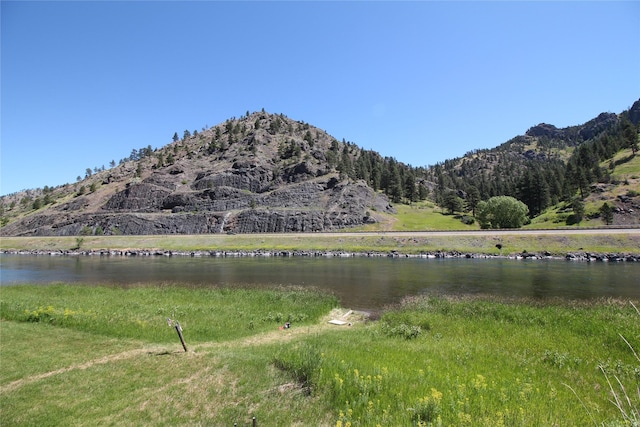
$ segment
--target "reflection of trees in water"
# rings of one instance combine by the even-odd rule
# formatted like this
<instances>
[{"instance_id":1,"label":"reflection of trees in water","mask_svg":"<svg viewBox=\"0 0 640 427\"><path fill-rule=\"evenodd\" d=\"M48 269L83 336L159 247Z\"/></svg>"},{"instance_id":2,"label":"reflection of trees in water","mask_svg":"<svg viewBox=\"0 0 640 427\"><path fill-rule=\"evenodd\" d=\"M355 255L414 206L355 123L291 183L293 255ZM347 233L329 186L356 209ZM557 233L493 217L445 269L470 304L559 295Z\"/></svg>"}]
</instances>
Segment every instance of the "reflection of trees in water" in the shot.
<instances>
[{"instance_id":1,"label":"reflection of trees in water","mask_svg":"<svg viewBox=\"0 0 640 427\"><path fill-rule=\"evenodd\" d=\"M594 272L593 265L588 263L580 264L573 264L569 262L562 265L562 261L545 263L541 261L529 272L531 296L536 299L560 298L585 299L608 295L607 287L622 277L621 271L617 271L614 277L608 277L602 273L609 270L607 265L597 265ZM621 296L614 293L610 296Z\"/></svg>"},{"instance_id":2,"label":"reflection of trees in water","mask_svg":"<svg viewBox=\"0 0 640 427\"><path fill-rule=\"evenodd\" d=\"M533 274L531 274L531 285L532 297L536 299L545 299L549 297L551 293L553 287L551 284L552 281L550 277L551 272L546 269L538 268L533 270Z\"/></svg>"},{"instance_id":3,"label":"reflection of trees in water","mask_svg":"<svg viewBox=\"0 0 640 427\"><path fill-rule=\"evenodd\" d=\"M640 275L640 264L631 262L611 263L593 263L552 260L472 259L433 259L373 257L344 258L340 257L254 257L248 258L185 257L84 257L7 255L0 254L2 266L2 284L65 282L133 287L145 284L169 284L200 287L271 286L290 285L316 287L336 294L344 306L353 309L372 309L395 303L404 297L424 294L465 295L490 295L510 297L527 297L543 300L551 298L584 299L599 297L637 298L640 293L637 279Z\"/></svg>"}]
</instances>

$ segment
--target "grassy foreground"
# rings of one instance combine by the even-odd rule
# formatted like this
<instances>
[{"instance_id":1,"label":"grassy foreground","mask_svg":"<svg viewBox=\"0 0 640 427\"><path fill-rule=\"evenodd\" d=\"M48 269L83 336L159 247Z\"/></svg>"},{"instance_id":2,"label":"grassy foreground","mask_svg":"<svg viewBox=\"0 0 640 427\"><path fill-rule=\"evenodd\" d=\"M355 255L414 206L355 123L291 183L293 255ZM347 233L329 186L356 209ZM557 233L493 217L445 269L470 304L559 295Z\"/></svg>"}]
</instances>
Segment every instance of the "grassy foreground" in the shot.
<instances>
[{"instance_id":1,"label":"grassy foreground","mask_svg":"<svg viewBox=\"0 0 640 427\"><path fill-rule=\"evenodd\" d=\"M640 361L631 348L640 349L640 314L630 302L602 301L586 304L563 303L540 305L534 302L473 299L413 298L386 312L379 321L363 321L358 317L346 317L334 297L307 290L188 289L163 286L130 289L64 285L38 286L20 285L0 289L0 425L250 425L253 416L261 426L304 425L348 426L427 425L511 426L637 425L640 420ZM183 352L175 330L167 325L167 317L181 322L189 352ZM332 317L351 320L353 326L332 326L326 321ZM630 398L615 406L612 395ZM279 329L288 320L292 328Z\"/></svg>"}]
</instances>

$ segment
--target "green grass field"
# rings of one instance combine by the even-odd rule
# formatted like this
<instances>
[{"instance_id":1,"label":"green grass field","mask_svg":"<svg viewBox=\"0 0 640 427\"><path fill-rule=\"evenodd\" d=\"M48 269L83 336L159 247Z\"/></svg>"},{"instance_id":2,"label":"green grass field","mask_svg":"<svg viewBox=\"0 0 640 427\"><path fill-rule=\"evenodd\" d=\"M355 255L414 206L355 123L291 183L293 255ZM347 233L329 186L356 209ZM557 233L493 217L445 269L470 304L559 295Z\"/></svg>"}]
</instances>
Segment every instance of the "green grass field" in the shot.
<instances>
[{"instance_id":1,"label":"green grass field","mask_svg":"<svg viewBox=\"0 0 640 427\"><path fill-rule=\"evenodd\" d=\"M398 213L391 215L381 215L382 220L380 222L346 230L344 231L422 231L445 230L476 230L480 227L476 224L469 225L462 223L458 216L448 214L431 202L428 201L416 202L410 205L402 204L393 205Z\"/></svg>"},{"instance_id":2,"label":"green grass field","mask_svg":"<svg viewBox=\"0 0 640 427\"><path fill-rule=\"evenodd\" d=\"M640 314L631 303L609 300L586 304L478 299L413 298L383 313L380 320L370 322L337 307L335 297L300 289L188 289L162 286L130 289L63 285L3 287L0 297L0 422L3 426L36 425L250 425L254 416L260 426L303 425L335 426L420 425L518 426L635 425L640 418L640 361L632 350L640 348ZM167 325L166 316L181 321L188 350L184 353L174 328ZM348 319L353 326L332 326L326 321L332 318ZM630 399L618 409L611 401L612 393ZM279 328L289 320L291 329Z\"/></svg>"}]
</instances>

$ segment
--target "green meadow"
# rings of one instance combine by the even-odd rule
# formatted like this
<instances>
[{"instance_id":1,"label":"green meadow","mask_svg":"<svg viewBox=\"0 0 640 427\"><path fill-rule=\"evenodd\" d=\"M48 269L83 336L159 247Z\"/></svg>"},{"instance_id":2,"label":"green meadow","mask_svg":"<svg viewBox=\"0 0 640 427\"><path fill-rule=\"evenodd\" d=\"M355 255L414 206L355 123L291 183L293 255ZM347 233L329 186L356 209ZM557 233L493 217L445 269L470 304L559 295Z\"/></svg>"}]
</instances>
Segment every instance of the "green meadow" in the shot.
<instances>
[{"instance_id":1,"label":"green meadow","mask_svg":"<svg viewBox=\"0 0 640 427\"><path fill-rule=\"evenodd\" d=\"M336 297L307 289L196 289L162 286L127 288L56 284L48 286L4 286L0 293L0 422L1 426L44 425L251 425L254 416L259 426L305 425L336 426L514 426L637 425L640 421L640 360L635 352L640 348L640 302L605 300L588 303L553 301L544 304L534 301L430 297L410 298L372 318L340 308ZM174 325L179 321L188 350L184 352ZM327 322L335 318L350 323L338 327Z\"/></svg>"}]
</instances>

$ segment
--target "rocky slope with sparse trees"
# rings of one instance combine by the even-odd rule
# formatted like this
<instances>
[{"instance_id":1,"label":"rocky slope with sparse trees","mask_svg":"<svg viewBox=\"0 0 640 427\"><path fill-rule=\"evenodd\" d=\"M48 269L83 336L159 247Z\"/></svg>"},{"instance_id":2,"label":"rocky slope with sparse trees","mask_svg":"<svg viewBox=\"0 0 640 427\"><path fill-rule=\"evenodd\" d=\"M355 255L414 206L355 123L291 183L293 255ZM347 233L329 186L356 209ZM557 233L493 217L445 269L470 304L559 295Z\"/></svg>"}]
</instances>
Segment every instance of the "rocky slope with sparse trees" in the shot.
<instances>
[{"instance_id":1,"label":"rocky slope with sparse trees","mask_svg":"<svg viewBox=\"0 0 640 427\"><path fill-rule=\"evenodd\" d=\"M37 192L29 207L38 208L29 214L7 224L0 230L3 235L159 234L173 234L279 232L314 232L340 229L376 221L377 214L394 212L388 199L353 174L353 163L364 157L362 151L353 144L339 141L313 126L278 115L258 112L229 120L224 123L201 131L185 131L180 139L176 133L171 143L159 149L145 148L133 151L130 157L108 170L87 171L87 176L75 184ZM22 204L5 195L3 204Z\"/></svg>"},{"instance_id":2,"label":"rocky slope with sparse trees","mask_svg":"<svg viewBox=\"0 0 640 427\"><path fill-rule=\"evenodd\" d=\"M536 217L552 206L561 206L568 225L580 223L585 215L600 215L610 223L629 225L640 224L640 174L632 170L620 181L618 170L636 162L640 100L623 113L603 113L584 124L560 129L550 124L538 124L526 132L492 149L475 150L463 156L428 167L414 167L334 137L307 123L263 111L246 114L209 128L174 134L172 142L160 148L146 147L134 150L117 164L112 160L109 168L88 168L76 183L25 191L0 197L0 235L13 236L47 235L252 233L269 232L308 232L331 231L380 221L395 211L393 205L429 199L451 214L457 214L465 222L491 228L500 223L487 210L493 197L507 197L509 203L514 199L527 218Z\"/></svg>"}]
</instances>

